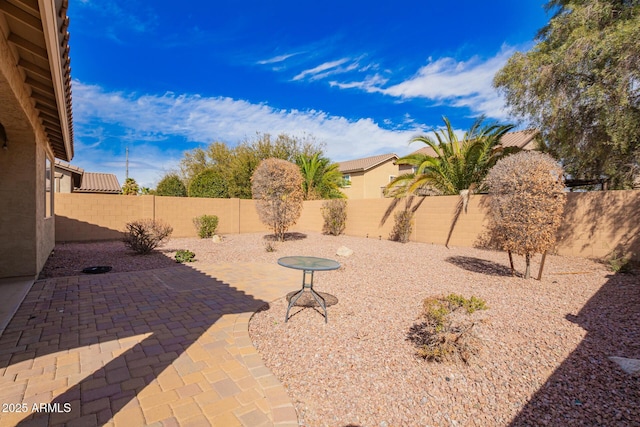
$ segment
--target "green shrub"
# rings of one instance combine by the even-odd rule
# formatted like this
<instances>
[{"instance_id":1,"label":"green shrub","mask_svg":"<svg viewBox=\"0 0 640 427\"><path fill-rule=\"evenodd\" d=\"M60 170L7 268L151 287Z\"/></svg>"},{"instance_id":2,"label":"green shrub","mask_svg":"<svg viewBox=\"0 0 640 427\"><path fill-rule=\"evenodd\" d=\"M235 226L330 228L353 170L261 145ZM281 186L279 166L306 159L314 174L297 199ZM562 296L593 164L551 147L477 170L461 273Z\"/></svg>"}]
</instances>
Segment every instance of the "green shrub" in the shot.
<instances>
[{"instance_id":1,"label":"green shrub","mask_svg":"<svg viewBox=\"0 0 640 427\"><path fill-rule=\"evenodd\" d=\"M228 184L224 176L216 170L212 169L205 169L196 175L189 184L188 191L188 197L229 198Z\"/></svg>"},{"instance_id":2,"label":"green shrub","mask_svg":"<svg viewBox=\"0 0 640 427\"><path fill-rule=\"evenodd\" d=\"M429 361L438 362L460 360L466 363L480 351L480 341L472 334L472 329L475 323L461 316L451 317L459 309L463 309L467 316L477 310L483 310L487 308L485 301L473 296L467 299L457 294L451 294L445 297L427 297L423 302L422 322L414 325L409 332L408 338L418 347L417 355Z\"/></svg>"},{"instance_id":3,"label":"green shrub","mask_svg":"<svg viewBox=\"0 0 640 427\"><path fill-rule=\"evenodd\" d=\"M408 210L404 210L397 212L394 216L395 220L394 225L389 237L390 240L399 242L404 243L408 242L410 238L412 230L412 225L413 213Z\"/></svg>"},{"instance_id":4,"label":"green shrub","mask_svg":"<svg viewBox=\"0 0 640 427\"><path fill-rule=\"evenodd\" d=\"M623 253L618 253L617 251L613 251L607 260L608 265L611 271L618 273L633 273L633 264L631 259L634 254L629 254L625 256Z\"/></svg>"},{"instance_id":5,"label":"green shrub","mask_svg":"<svg viewBox=\"0 0 640 427\"><path fill-rule=\"evenodd\" d=\"M445 298L451 304L453 309L461 307L465 309L468 314L471 314L476 311L481 310L487 310L486 302L483 300L472 295L468 300L461 295L452 293Z\"/></svg>"},{"instance_id":6,"label":"green shrub","mask_svg":"<svg viewBox=\"0 0 640 427\"><path fill-rule=\"evenodd\" d=\"M177 263L193 262L195 257L195 253L188 250L178 250L176 253L175 258Z\"/></svg>"},{"instance_id":7,"label":"green shrub","mask_svg":"<svg viewBox=\"0 0 640 427\"><path fill-rule=\"evenodd\" d=\"M160 196L187 197L187 191L184 184L177 174L169 174L164 177L158 184L156 190L156 195Z\"/></svg>"},{"instance_id":8,"label":"green shrub","mask_svg":"<svg viewBox=\"0 0 640 427\"><path fill-rule=\"evenodd\" d=\"M322 206L322 213L324 221L323 230L324 234L330 234L336 236L341 234L344 230L346 226L347 210L347 201L344 199L334 199L323 202Z\"/></svg>"},{"instance_id":9,"label":"green shrub","mask_svg":"<svg viewBox=\"0 0 640 427\"><path fill-rule=\"evenodd\" d=\"M214 215L203 215L193 219L194 226L195 226L197 231L200 238L209 238L214 235L218 225L218 217Z\"/></svg>"},{"instance_id":10,"label":"green shrub","mask_svg":"<svg viewBox=\"0 0 640 427\"><path fill-rule=\"evenodd\" d=\"M140 254L145 254L150 252L169 237L173 231L172 227L159 220L145 219L130 222L126 224L126 230L123 240L126 246Z\"/></svg>"}]
</instances>

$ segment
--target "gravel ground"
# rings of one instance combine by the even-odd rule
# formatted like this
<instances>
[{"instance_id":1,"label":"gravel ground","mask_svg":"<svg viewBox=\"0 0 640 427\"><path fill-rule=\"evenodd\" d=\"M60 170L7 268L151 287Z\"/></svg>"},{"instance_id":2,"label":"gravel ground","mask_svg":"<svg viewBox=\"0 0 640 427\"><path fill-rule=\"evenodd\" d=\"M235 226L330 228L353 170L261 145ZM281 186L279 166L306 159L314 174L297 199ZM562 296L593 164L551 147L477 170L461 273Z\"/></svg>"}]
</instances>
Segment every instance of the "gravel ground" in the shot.
<instances>
[{"instance_id":1,"label":"gravel ground","mask_svg":"<svg viewBox=\"0 0 640 427\"><path fill-rule=\"evenodd\" d=\"M640 426L640 377L627 374L607 358L613 356L640 359L640 276L610 273L604 265L580 258L548 256L542 281L511 276L505 253L468 248L451 248L419 243L403 244L382 240L309 233L288 241L272 243L277 251L268 253L263 234L228 235L221 244L199 239L172 239L155 254L141 256L128 253L121 242L69 244L57 245L42 274L48 277L79 274L80 269L93 265L112 265L115 272L172 266L176 249L190 249L196 253L197 263L247 261L275 263L280 256L305 255L337 259L342 265L339 270L315 273L315 289L334 296L338 302L328 308L328 324L314 308L295 308L290 322L284 323L286 307L284 296L253 317L249 334L268 367L283 382L297 408L301 426L492 426L547 425ZM482 344L482 352L468 365L457 363L429 363L415 356L416 347L406 338L411 327L418 322L423 298L453 293L483 298L489 306L474 329ZM355 252L348 259L336 256L336 248L345 245ZM523 271L523 260L516 256L516 269ZM533 269L537 276L539 257L535 257Z\"/></svg>"}]
</instances>

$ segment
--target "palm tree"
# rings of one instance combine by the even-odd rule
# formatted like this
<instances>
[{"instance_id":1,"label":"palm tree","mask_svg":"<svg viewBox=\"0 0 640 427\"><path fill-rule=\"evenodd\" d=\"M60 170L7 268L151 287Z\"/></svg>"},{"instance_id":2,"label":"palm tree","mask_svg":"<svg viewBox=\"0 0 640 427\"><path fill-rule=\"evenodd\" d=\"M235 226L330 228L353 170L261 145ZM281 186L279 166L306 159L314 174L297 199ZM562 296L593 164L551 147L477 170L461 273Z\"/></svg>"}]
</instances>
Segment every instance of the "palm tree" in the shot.
<instances>
[{"instance_id":1,"label":"palm tree","mask_svg":"<svg viewBox=\"0 0 640 427\"><path fill-rule=\"evenodd\" d=\"M383 219L384 223L401 198L410 198L406 200L408 209L414 196L439 195L461 195L457 206L446 243L447 247L456 223L462 211L466 211L469 194L483 189L483 181L489 171L500 157L515 151L511 148L506 149L499 144L502 137L515 126L494 124L482 126L485 117L478 118L462 138L458 138L449 120L443 116L445 127L438 131L433 131L435 138L424 135L414 137L410 142L423 142L428 148L426 153L414 153L398 159L396 163L400 165L409 165L414 167L414 172L401 175L389 183L385 189L385 194L395 198ZM415 212L419 204L411 208Z\"/></svg>"},{"instance_id":2,"label":"palm tree","mask_svg":"<svg viewBox=\"0 0 640 427\"><path fill-rule=\"evenodd\" d=\"M122 187L122 194L125 195L138 195L140 189L135 179L131 178L126 178L125 183Z\"/></svg>"},{"instance_id":3,"label":"palm tree","mask_svg":"<svg viewBox=\"0 0 640 427\"><path fill-rule=\"evenodd\" d=\"M340 191L342 180L342 175L339 170L337 162L332 164L328 158L320 157L319 152L312 155L301 154L297 159L297 163L300 168L303 178L303 191L305 200L343 198L346 196Z\"/></svg>"}]
</instances>

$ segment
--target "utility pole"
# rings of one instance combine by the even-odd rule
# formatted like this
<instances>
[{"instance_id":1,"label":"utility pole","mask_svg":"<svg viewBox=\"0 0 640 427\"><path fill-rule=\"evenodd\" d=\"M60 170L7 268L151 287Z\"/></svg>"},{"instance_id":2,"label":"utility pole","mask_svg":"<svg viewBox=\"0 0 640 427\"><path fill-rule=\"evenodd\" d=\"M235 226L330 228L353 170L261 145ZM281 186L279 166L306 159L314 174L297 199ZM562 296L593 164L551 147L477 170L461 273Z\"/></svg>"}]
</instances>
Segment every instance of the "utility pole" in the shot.
<instances>
[{"instance_id":1,"label":"utility pole","mask_svg":"<svg viewBox=\"0 0 640 427\"><path fill-rule=\"evenodd\" d=\"M126 179L130 178L129 177L129 150L127 145L126 147Z\"/></svg>"}]
</instances>

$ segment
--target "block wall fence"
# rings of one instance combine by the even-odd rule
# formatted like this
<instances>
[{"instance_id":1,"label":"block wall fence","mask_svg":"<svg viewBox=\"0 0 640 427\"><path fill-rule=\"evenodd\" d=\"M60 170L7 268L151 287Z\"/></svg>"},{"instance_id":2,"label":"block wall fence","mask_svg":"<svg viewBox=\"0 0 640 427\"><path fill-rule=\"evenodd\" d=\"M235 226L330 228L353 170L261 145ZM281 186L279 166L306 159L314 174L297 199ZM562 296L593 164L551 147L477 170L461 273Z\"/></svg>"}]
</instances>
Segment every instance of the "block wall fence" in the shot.
<instances>
[{"instance_id":1,"label":"block wall fence","mask_svg":"<svg viewBox=\"0 0 640 427\"><path fill-rule=\"evenodd\" d=\"M56 194L55 200L55 228L56 242L109 240L120 239L126 223L137 219L152 218L163 220L174 228L173 237L196 237L196 232L191 219L204 214L213 214L219 217L218 234L270 232L259 220L253 200L108 195L90 194ZM579 193L568 193L563 222L559 230L556 254L597 258L606 257L614 251L621 253L634 253L634 258L640 259L640 190ZM415 213L411 241L444 245L450 228L452 217L459 198L455 196L426 197ZM348 200L346 235L387 239L393 227L393 213L383 226L380 221L392 200L380 199ZM451 237L450 246L470 247L479 245L486 237L486 227L488 223L488 196L476 195L470 198L467 212L461 215ZM306 201L304 205L301 217L290 231L303 232L321 232L323 223L321 208L323 201ZM404 208L401 202L395 210Z\"/></svg>"}]
</instances>

